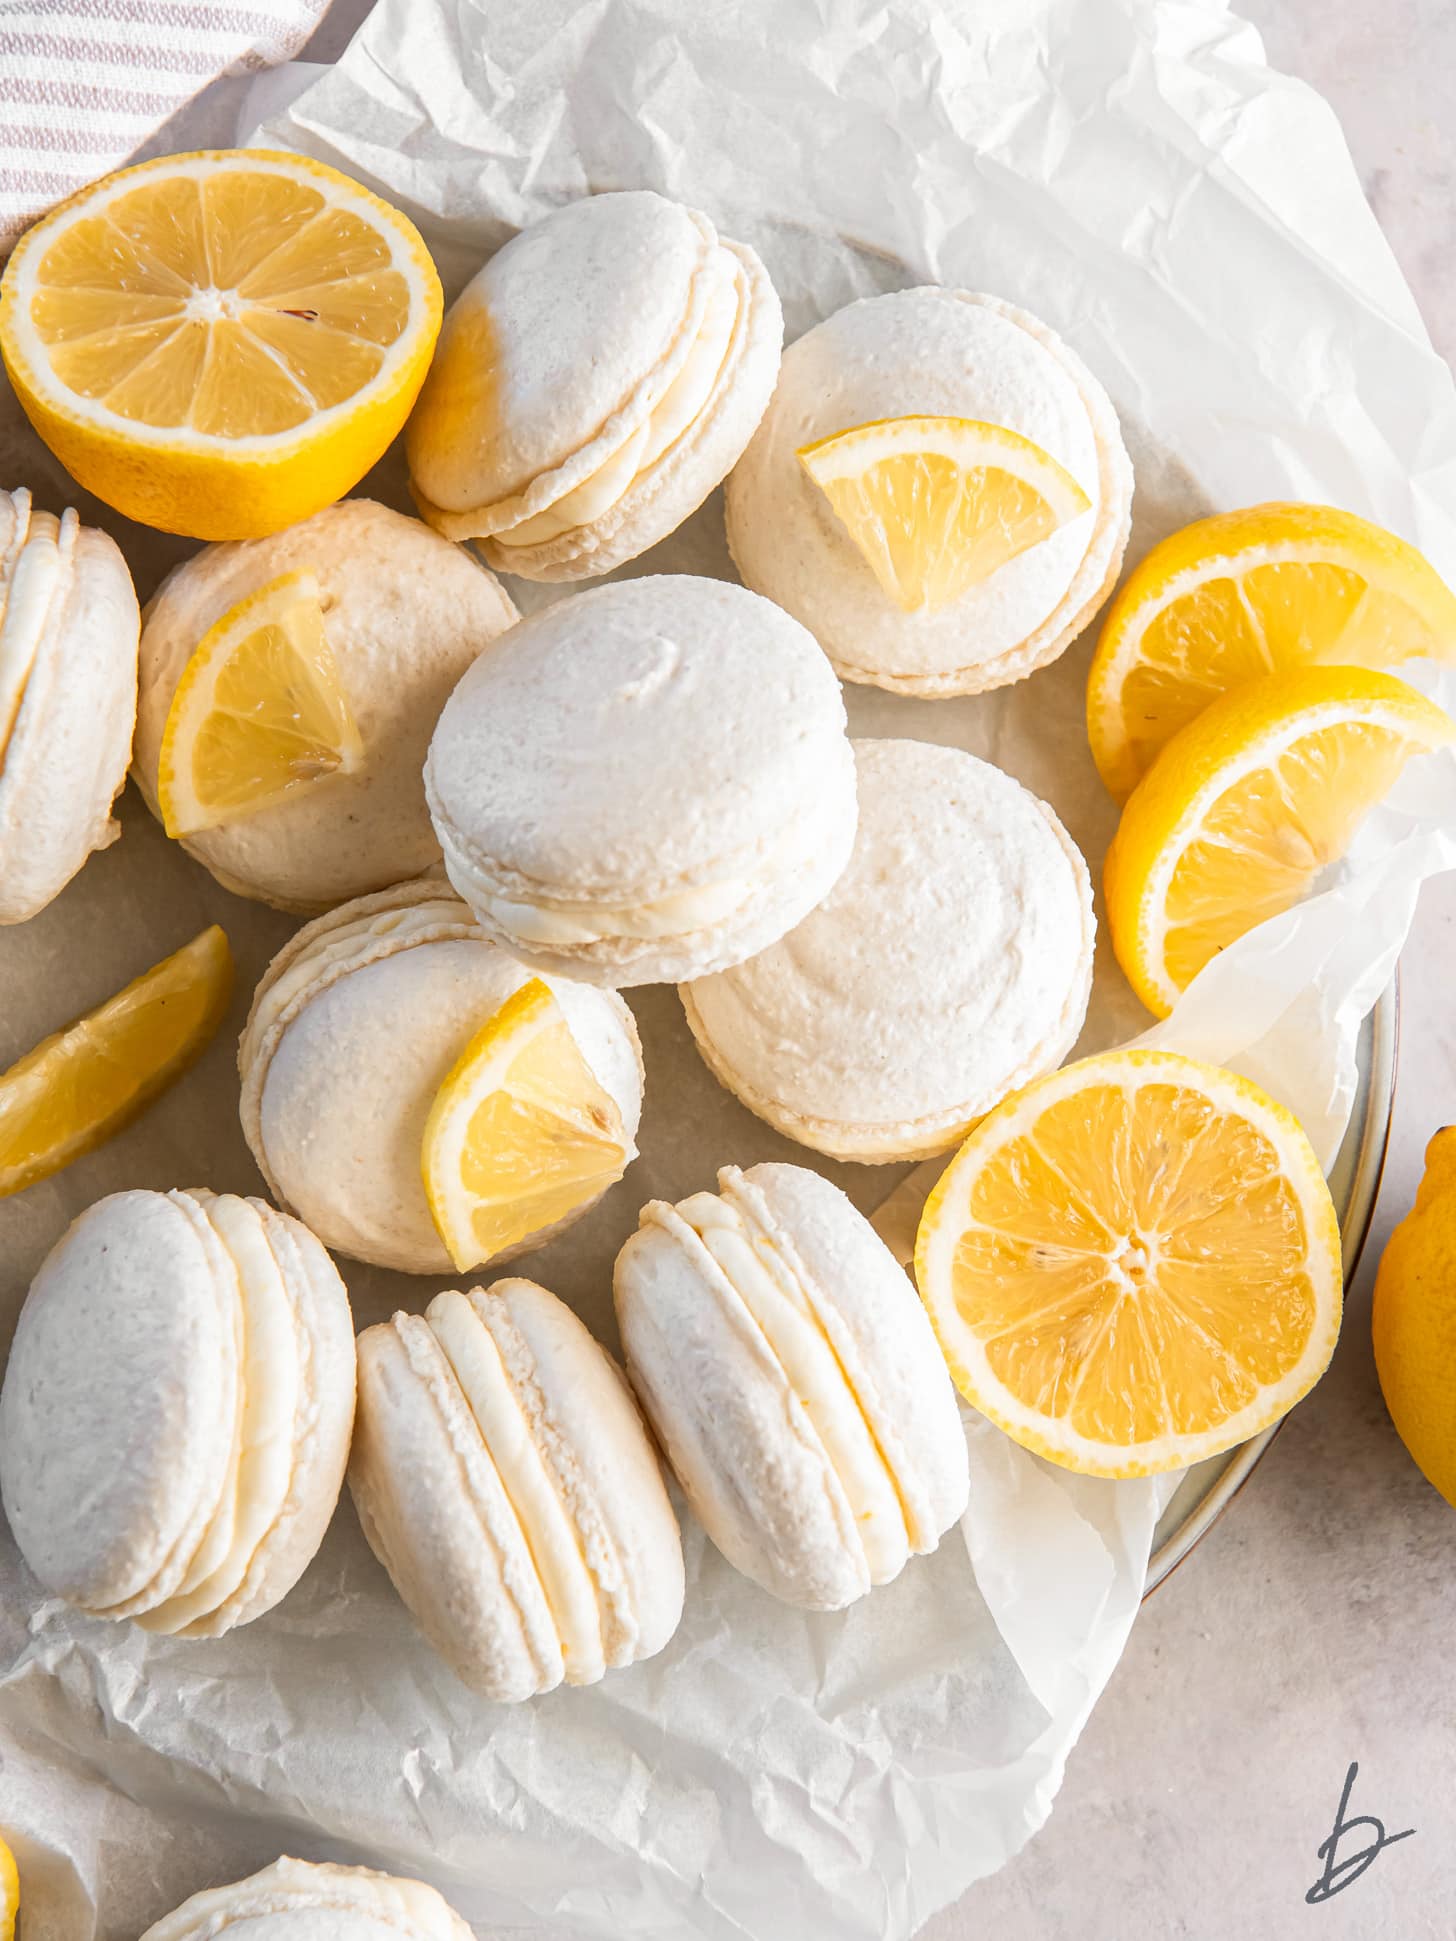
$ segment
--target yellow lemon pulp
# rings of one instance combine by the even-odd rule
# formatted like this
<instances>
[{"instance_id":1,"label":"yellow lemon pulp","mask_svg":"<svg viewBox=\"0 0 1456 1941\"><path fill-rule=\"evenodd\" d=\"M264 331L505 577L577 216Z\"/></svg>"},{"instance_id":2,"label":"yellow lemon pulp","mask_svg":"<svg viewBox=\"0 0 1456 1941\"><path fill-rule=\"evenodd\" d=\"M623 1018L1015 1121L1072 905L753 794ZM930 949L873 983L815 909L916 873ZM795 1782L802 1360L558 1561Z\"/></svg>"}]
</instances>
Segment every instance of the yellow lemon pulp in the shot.
<instances>
[{"instance_id":1,"label":"yellow lemon pulp","mask_svg":"<svg viewBox=\"0 0 1456 1941\"><path fill-rule=\"evenodd\" d=\"M616 1103L592 1074L548 985L535 978L521 987L471 1040L437 1094L428 1119L422 1147L422 1174L436 1227L458 1270L478 1267L585 1206L622 1175L634 1153Z\"/></svg>"},{"instance_id":2,"label":"yellow lemon pulp","mask_svg":"<svg viewBox=\"0 0 1456 1941\"><path fill-rule=\"evenodd\" d=\"M1292 907L1307 894L1320 871L1343 854L1361 818L1391 787L1408 758L1452 740L1456 724L1408 684L1388 674L1343 667L1308 667L1255 682L1215 702L1169 743L1127 802L1106 859L1104 885L1112 943L1119 962L1143 1003L1163 1017L1210 959L1257 924Z\"/></svg>"},{"instance_id":3,"label":"yellow lemon pulp","mask_svg":"<svg viewBox=\"0 0 1456 1941\"><path fill-rule=\"evenodd\" d=\"M1456 1126L1447 1126L1434 1135L1426 1151L1426 1168L1413 1208L1391 1233L1376 1275L1372 1315L1374 1355L1383 1395L1398 1435L1429 1482L1456 1508Z\"/></svg>"},{"instance_id":4,"label":"yellow lemon pulp","mask_svg":"<svg viewBox=\"0 0 1456 1941\"><path fill-rule=\"evenodd\" d=\"M424 376L441 318L441 287L423 242L406 218L338 172L302 157L243 150L163 157L95 182L45 217L17 244L0 287L0 349L26 413L75 478L132 518L202 538L241 538L278 529L334 501L359 479L401 428Z\"/></svg>"},{"instance_id":5,"label":"yellow lemon pulp","mask_svg":"<svg viewBox=\"0 0 1456 1941\"><path fill-rule=\"evenodd\" d=\"M294 572L276 579L235 605L210 629L188 661L170 706L159 757L158 800L168 835L180 837L248 815L331 776L357 772L365 754L325 632L321 592L312 573Z\"/></svg>"},{"instance_id":6,"label":"yellow lemon pulp","mask_svg":"<svg viewBox=\"0 0 1456 1941\"><path fill-rule=\"evenodd\" d=\"M233 960L224 931L212 925L187 945L149 970L96 1010L48 1038L0 1076L0 1196L15 1193L52 1174L98 1146L133 1119L195 1060L222 1023L232 988Z\"/></svg>"},{"instance_id":7,"label":"yellow lemon pulp","mask_svg":"<svg viewBox=\"0 0 1456 1941\"><path fill-rule=\"evenodd\" d=\"M12 1852L8 1845L0 1838L0 1941L14 1941L20 1902L20 1886L17 1866Z\"/></svg>"},{"instance_id":8,"label":"yellow lemon pulp","mask_svg":"<svg viewBox=\"0 0 1456 1941\"><path fill-rule=\"evenodd\" d=\"M1314 662L1385 668L1417 656L1456 660L1456 597L1417 549L1376 525L1333 507L1273 503L1202 520L1169 537L1143 559L1109 607L1089 675L1088 736L1101 777L1117 800L1124 800L1171 737L1220 695L1265 675Z\"/></svg>"},{"instance_id":9,"label":"yellow lemon pulp","mask_svg":"<svg viewBox=\"0 0 1456 1941\"><path fill-rule=\"evenodd\" d=\"M914 416L870 422L815 442L796 454L810 477L823 493L887 595L906 611L934 611L947 606L1007 562L1088 509L1089 496L1065 468L1033 442L1002 426L951 417Z\"/></svg>"},{"instance_id":10,"label":"yellow lemon pulp","mask_svg":"<svg viewBox=\"0 0 1456 1941\"><path fill-rule=\"evenodd\" d=\"M969 1137L926 1204L916 1247L916 1278L957 1384L968 1400L1025 1447L1083 1473L1127 1477L1180 1467L1253 1436L1283 1414L1313 1385L1332 1354L1343 1300L1340 1239L1335 1212L1313 1151L1293 1116L1240 1076L1161 1051L1122 1051L1089 1058L1038 1082L997 1107Z\"/></svg>"}]
</instances>

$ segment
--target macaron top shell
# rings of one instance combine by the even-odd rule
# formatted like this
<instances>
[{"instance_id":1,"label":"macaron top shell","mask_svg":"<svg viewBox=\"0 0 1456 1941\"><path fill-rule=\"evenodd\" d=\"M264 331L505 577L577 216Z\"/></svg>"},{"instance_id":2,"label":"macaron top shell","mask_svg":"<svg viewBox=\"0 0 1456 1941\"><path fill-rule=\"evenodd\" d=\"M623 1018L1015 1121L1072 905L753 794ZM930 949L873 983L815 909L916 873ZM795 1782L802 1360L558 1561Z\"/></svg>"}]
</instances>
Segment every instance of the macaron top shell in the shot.
<instances>
[{"instance_id":1,"label":"macaron top shell","mask_svg":"<svg viewBox=\"0 0 1456 1941\"><path fill-rule=\"evenodd\" d=\"M431 745L425 787L452 880L488 930L528 956L563 946L668 943L703 933L680 954L733 961L760 945L743 941L744 930L779 935L827 889L847 855L854 824L853 773L838 682L804 629L770 603L726 582L662 575L614 583L560 603L523 621L469 672L447 704ZM607 982L661 979L660 963L641 977L628 947L620 960L581 968Z\"/></svg>"},{"instance_id":2,"label":"macaron top shell","mask_svg":"<svg viewBox=\"0 0 1456 1941\"><path fill-rule=\"evenodd\" d=\"M807 1169L769 1164L749 1170L721 1169L718 1194L700 1193L675 1205L651 1202L618 1258L614 1278L618 1317L632 1377L683 1486L713 1540L733 1564L774 1594L804 1608L837 1609L898 1574L911 1553L930 1551L967 1503L968 1463L953 1391L927 1318L909 1281L867 1223L838 1189Z\"/></svg>"},{"instance_id":3,"label":"macaron top shell","mask_svg":"<svg viewBox=\"0 0 1456 1941\"><path fill-rule=\"evenodd\" d=\"M349 1478L366 1535L430 1641L469 1686L499 1701L519 1700L564 1682L582 1684L661 1649L678 1625L683 1599L683 1568L677 1528L656 1458L629 1390L607 1355L566 1305L533 1282L511 1279L484 1289L440 1294L422 1317L402 1314L360 1336L361 1416Z\"/></svg>"},{"instance_id":4,"label":"macaron top shell","mask_svg":"<svg viewBox=\"0 0 1456 1941\"><path fill-rule=\"evenodd\" d=\"M708 217L646 190L590 196L552 212L507 243L469 284L448 313L436 356L407 433L412 485L425 518L452 539L478 538L493 565L537 579L575 578L607 571L666 535L702 501L736 461L766 406L778 367L783 319L771 283L753 251L720 239Z\"/></svg>"},{"instance_id":5,"label":"macaron top shell","mask_svg":"<svg viewBox=\"0 0 1456 1941\"><path fill-rule=\"evenodd\" d=\"M267 1941L472 1941L472 1932L434 1889L422 1883L368 1870L282 1858L250 1878L199 1893L147 1930L141 1941Z\"/></svg>"},{"instance_id":6,"label":"macaron top shell","mask_svg":"<svg viewBox=\"0 0 1456 1941\"><path fill-rule=\"evenodd\" d=\"M407 1272L447 1273L451 1264L430 1212L419 1169L425 1124L436 1093L471 1037L533 973L486 938L443 878L433 876L361 898L304 927L272 962L258 987L239 1047L242 1123L248 1143L275 1196L332 1246L351 1256ZM639 1124L644 1077L632 1013L617 995L550 978L546 979L593 1074L618 1103L629 1141Z\"/></svg>"},{"instance_id":7,"label":"macaron top shell","mask_svg":"<svg viewBox=\"0 0 1456 1941\"><path fill-rule=\"evenodd\" d=\"M364 766L354 775L332 777L271 806L184 839L184 846L230 890L307 915L427 869L439 859L419 777L435 719L454 685L482 650L517 617L509 596L485 567L421 523L368 500L346 500L265 539L208 546L170 574L146 609L141 645L141 691L134 773L154 813L161 744L172 699L188 661L209 629L237 602L283 574L311 569L322 588L325 635L365 748Z\"/></svg>"},{"instance_id":8,"label":"macaron top shell","mask_svg":"<svg viewBox=\"0 0 1456 1941\"><path fill-rule=\"evenodd\" d=\"M959 749L907 740L855 742L860 808L858 836L850 864L826 899L789 934L750 961L682 988L689 1023L710 1067L745 1103L788 1134L829 1153L868 1160L923 1156L944 1149L1003 1095L1060 1062L1080 1031L1090 989L1095 923L1087 866L1051 810L1005 773Z\"/></svg>"},{"instance_id":9,"label":"macaron top shell","mask_svg":"<svg viewBox=\"0 0 1456 1941\"><path fill-rule=\"evenodd\" d=\"M82 526L72 509L57 517L33 509L29 491L0 492L0 923L22 922L50 903L91 854L113 842L120 831L109 813L124 783L136 714L139 613L131 577L119 549L105 532Z\"/></svg>"},{"instance_id":10,"label":"macaron top shell","mask_svg":"<svg viewBox=\"0 0 1456 1941\"><path fill-rule=\"evenodd\" d=\"M975 692L1021 678L1061 652L1111 589L1129 533L1132 476L1112 406L1097 381L1054 332L1024 311L990 296L928 286L858 301L837 312L798 339L786 352L773 402L727 486L729 546L746 583L774 599L811 629L845 678L923 694ZM891 599L796 455L807 444L876 420L916 415L950 416L1001 425L1034 442L1064 466L1090 496L1091 508L938 611L905 612Z\"/></svg>"}]
</instances>

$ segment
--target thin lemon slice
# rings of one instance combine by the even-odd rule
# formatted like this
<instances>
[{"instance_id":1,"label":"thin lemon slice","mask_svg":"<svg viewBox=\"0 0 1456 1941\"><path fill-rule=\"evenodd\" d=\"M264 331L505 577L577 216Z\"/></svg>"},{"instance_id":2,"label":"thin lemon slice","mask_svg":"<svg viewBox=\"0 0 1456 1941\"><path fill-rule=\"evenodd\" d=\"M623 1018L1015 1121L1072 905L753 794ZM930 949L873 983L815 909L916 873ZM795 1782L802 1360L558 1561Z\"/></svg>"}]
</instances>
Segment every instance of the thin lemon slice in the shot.
<instances>
[{"instance_id":1,"label":"thin lemon slice","mask_svg":"<svg viewBox=\"0 0 1456 1941\"><path fill-rule=\"evenodd\" d=\"M438 1092L427 1121L422 1150L422 1171L427 1198L440 1235L458 1270L478 1267L582 1209L620 1177L635 1154L617 1105L592 1073L550 988L535 978L521 987L473 1038Z\"/></svg>"},{"instance_id":2,"label":"thin lemon slice","mask_svg":"<svg viewBox=\"0 0 1456 1941\"><path fill-rule=\"evenodd\" d=\"M1119 801L1125 800L1168 739L1221 694L1267 674L1314 662L1388 668L1416 656L1456 661L1456 596L1416 548L1362 518L1325 506L1275 503L1204 519L1169 537L1143 559L1109 607L1090 672L1087 705L1090 746L1105 784Z\"/></svg>"},{"instance_id":3,"label":"thin lemon slice","mask_svg":"<svg viewBox=\"0 0 1456 1941\"><path fill-rule=\"evenodd\" d=\"M20 1903L20 1886L17 1866L12 1851L4 1841L0 1838L0 1941L14 1941Z\"/></svg>"},{"instance_id":4,"label":"thin lemon slice","mask_svg":"<svg viewBox=\"0 0 1456 1941\"><path fill-rule=\"evenodd\" d=\"M973 1131L931 1194L918 1231L915 1275L956 1383L969 1401L1022 1445L1068 1468L1105 1477L1148 1474L1190 1464L1255 1435L1285 1413L1319 1379L1335 1347L1342 1305L1341 1247L1336 1215L1315 1155L1294 1117L1246 1079L1174 1054L1134 1050L1103 1054L1064 1068L1004 1101Z\"/></svg>"},{"instance_id":5,"label":"thin lemon slice","mask_svg":"<svg viewBox=\"0 0 1456 1941\"><path fill-rule=\"evenodd\" d=\"M1113 950L1140 999L1159 1016L1167 1016L1179 995L1212 957L1261 922L1289 909L1307 894L1321 869L1342 857L1361 818L1391 787L1409 757L1441 746L1456 736L1456 724L1408 684L1388 674L1343 667L1310 667L1270 677L1229 694L1194 720L1168 745L1127 803L1105 863L1104 885Z\"/></svg>"},{"instance_id":6,"label":"thin lemon slice","mask_svg":"<svg viewBox=\"0 0 1456 1941\"><path fill-rule=\"evenodd\" d=\"M799 461L826 497L887 595L906 611L935 611L952 603L974 585L1090 508L1089 495L1059 462L1033 442L1002 426L953 417L912 416L871 422L823 439L798 450Z\"/></svg>"},{"instance_id":7,"label":"thin lemon slice","mask_svg":"<svg viewBox=\"0 0 1456 1941\"><path fill-rule=\"evenodd\" d=\"M440 283L422 240L406 217L334 169L307 158L256 149L164 156L91 183L36 224L15 247L0 287L0 350L21 403L35 428L75 478L130 518L205 539L238 539L278 530L337 500L376 462L406 418L425 375L442 316Z\"/></svg>"},{"instance_id":8,"label":"thin lemon slice","mask_svg":"<svg viewBox=\"0 0 1456 1941\"><path fill-rule=\"evenodd\" d=\"M133 1119L193 1063L216 1032L227 1009L233 981L233 961L225 932L212 925L180 950L154 966L97 1009L42 1042L0 1077L0 1195L11 1195L47 1177L96 1148Z\"/></svg>"},{"instance_id":9,"label":"thin lemon slice","mask_svg":"<svg viewBox=\"0 0 1456 1941\"><path fill-rule=\"evenodd\" d=\"M314 575L303 570L279 577L235 605L209 630L188 661L171 703L161 745L157 790L166 833L177 838L241 818L332 776L357 772L365 753L325 632L321 593Z\"/></svg>"}]
</instances>

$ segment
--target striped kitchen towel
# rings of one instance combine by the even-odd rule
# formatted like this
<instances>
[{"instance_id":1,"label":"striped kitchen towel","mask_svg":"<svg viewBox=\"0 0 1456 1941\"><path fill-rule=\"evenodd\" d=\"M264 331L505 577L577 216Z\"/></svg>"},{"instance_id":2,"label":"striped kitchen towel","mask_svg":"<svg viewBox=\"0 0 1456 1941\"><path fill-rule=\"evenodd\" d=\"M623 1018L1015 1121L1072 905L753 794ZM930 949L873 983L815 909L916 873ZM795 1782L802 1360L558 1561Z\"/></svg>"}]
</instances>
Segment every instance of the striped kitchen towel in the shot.
<instances>
[{"instance_id":1,"label":"striped kitchen towel","mask_svg":"<svg viewBox=\"0 0 1456 1941\"><path fill-rule=\"evenodd\" d=\"M123 163L176 110L223 72L262 68L293 57L330 4L328 0L125 0L0 0L0 258L34 217L52 204Z\"/></svg>"}]
</instances>

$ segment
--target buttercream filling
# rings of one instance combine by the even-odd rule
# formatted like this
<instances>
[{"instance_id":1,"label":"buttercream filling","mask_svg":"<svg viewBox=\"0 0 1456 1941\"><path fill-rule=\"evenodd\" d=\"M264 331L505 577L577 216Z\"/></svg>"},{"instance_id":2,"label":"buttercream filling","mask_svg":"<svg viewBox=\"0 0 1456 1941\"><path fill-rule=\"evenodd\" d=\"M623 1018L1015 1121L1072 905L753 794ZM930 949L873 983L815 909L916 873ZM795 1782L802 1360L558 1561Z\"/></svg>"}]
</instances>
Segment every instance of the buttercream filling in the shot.
<instances>
[{"instance_id":1,"label":"buttercream filling","mask_svg":"<svg viewBox=\"0 0 1456 1941\"><path fill-rule=\"evenodd\" d=\"M815 1312L814 1303L767 1231L725 1199L706 1191L679 1202L675 1211L695 1232L761 1330L817 1434L849 1504L872 1583L895 1576L905 1560L908 1534L904 1508L884 1457L870 1429L849 1378Z\"/></svg>"},{"instance_id":2,"label":"buttercream filling","mask_svg":"<svg viewBox=\"0 0 1456 1941\"><path fill-rule=\"evenodd\" d=\"M824 809L796 817L776 841L758 855L752 871L640 902L619 904L538 896L527 903L497 891L461 853L447 831L441 832L453 863L469 879L472 901L505 935L530 946L557 947L588 945L611 939L650 940L685 936L717 925L734 916L762 892L765 882L782 880L812 862L825 847L827 815Z\"/></svg>"},{"instance_id":3,"label":"buttercream filling","mask_svg":"<svg viewBox=\"0 0 1456 1941\"><path fill-rule=\"evenodd\" d=\"M532 515L494 531L491 535L501 547L536 545L601 518L682 435L703 411L719 382L744 296L742 267L729 251L720 248L713 258L714 281L697 335L681 368L645 420L599 468L556 501Z\"/></svg>"},{"instance_id":4,"label":"buttercream filling","mask_svg":"<svg viewBox=\"0 0 1456 1941\"><path fill-rule=\"evenodd\" d=\"M80 525L74 510L67 510L59 521L51 514L32 511L28 490L10 495L14 524L0 566L0 764L4 759L49 622L64 595L72 577L75 537Z\"/></svg>"},{"instance_id":5,"label":"buttercream filling","mask_svg":"<svg viewBox=\"0 0 1456 1941\"><path fill-rule=\"evenodd\" d=\"M594 1682L606 1668L601 1616L594 1579L543 1455L529 1415L504 1364L491 1331L464 1294L447 1291L431 1303L428 1318L480 1428L482 1438L518 1520L558 1632L568 1683Z\"/></svg>"},{"instance_id":6,"label":"buttercream filling","mask_svg":"<svg viewBox=\"0 0 1456 1941\"><path fill-rule=\"evenodd\" d=\"M260 1545L275 1524L287 1500L294 1466L294 1426L300 1398L300 1369L293 1304L258 1212L245 1201L199 1193L193 1196L236 1266L241 1329L239 1427L227 1480L214 1517L175 1595L137 1619L147 1631L171 1634L216 1611L241 1588Z\"/></svg>"}]
</instances>

